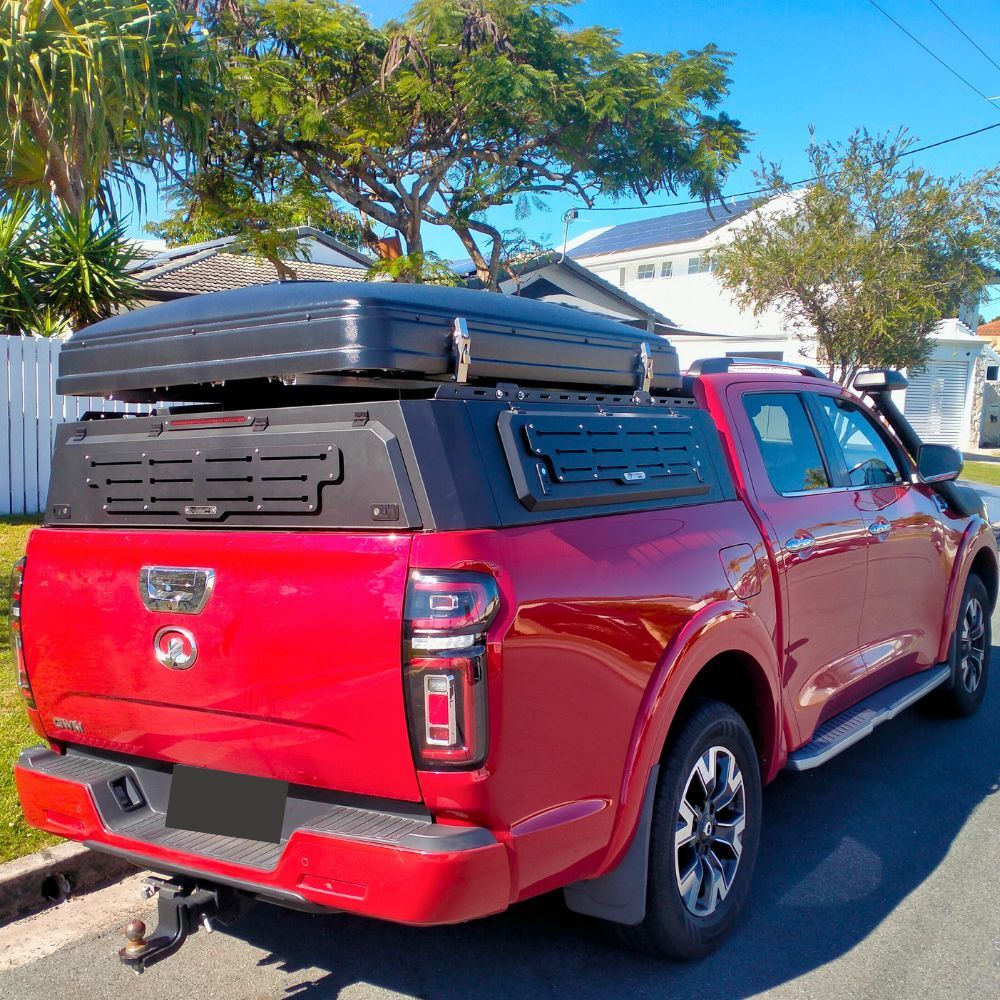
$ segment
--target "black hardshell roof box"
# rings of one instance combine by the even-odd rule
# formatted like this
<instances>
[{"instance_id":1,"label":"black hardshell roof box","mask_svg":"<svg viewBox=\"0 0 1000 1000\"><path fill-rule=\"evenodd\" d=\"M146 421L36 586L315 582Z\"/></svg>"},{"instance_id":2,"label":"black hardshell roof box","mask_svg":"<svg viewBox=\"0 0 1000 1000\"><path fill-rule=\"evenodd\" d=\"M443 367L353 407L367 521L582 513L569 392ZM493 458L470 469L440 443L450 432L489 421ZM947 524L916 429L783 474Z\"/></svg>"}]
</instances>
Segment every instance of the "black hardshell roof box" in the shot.
<instances>
[{"instance_id":1,"label":"black hardshell roof box","mask_svg":"<svg viewBox=\"0 0 1000 1000\"><path fill-rule=\"evenodd\" d=\"M664 339L580 310L481 291L420 285L305 281L277 283L186 298L123 314L74 333L60 352L57 392L70 395L117 396L138 400L206 398L206 386L273 379L335 385L344 378L401 379L416 385L460 381L623 390L671 391L680 387L676 350Z\"/></svg>"}]
</instances>

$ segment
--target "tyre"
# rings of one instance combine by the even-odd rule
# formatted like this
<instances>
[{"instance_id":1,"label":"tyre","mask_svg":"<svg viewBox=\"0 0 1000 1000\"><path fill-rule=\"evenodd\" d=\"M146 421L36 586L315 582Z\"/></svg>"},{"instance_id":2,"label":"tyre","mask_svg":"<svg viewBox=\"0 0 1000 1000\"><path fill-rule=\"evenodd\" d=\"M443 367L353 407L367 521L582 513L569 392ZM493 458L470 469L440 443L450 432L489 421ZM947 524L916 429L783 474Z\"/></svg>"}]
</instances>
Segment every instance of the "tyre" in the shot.
<instances>
[{"instance_id":1,"label":"tyre","mask_svg":"<svg viewBox=\"0 0 1000 1000\"><path fill-rule=\"evenodd\" d=\"M700 700L669 742L661 769L654 803L649 853L645 920L634 926L612 925L616 936L625 944L651 954L674 959L694 959L709 953L721 943L740 913L748 893L759 844L761 821L761 782L756 748L744 721L728 704Z\"/></svg>"},{"instance_id":2,"label":"tyre","mask_svg":"<svg viewBox=\"0 0 1000 1000\"><path fill-rule=\"evenodd\" d=\"M985 586L978 576L971 574L966 583L959 612L958 624L952 639L950 657L952 669L952 682L948 686L939 688L931 694L933 708L951 716L968 717L977 711L984 697L987 685L992 642L991 627L991 603Z\"/></svg>"}]
</instances>

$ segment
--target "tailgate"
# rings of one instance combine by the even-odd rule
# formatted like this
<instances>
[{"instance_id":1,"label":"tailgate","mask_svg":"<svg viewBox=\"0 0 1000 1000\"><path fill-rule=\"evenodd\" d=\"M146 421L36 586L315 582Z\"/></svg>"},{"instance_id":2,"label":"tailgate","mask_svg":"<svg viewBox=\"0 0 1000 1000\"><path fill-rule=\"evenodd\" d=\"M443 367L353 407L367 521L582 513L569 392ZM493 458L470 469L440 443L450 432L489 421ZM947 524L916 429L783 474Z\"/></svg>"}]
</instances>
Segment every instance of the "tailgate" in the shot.
<instances>
[{"instance_id":1,"label":"tailgate","mask_svg":"<svg viewBox=\"0 0 1000 1000\"><path fill-rule=\"evenodd\" d=\"M401 671L401 622L411 538L405 534L319 532L129 531L39 528L30 537L23 595L23 636L32 688L47 732L55 739L172 762L265 776L313 786L412 801L420 800L408 736ZM147 566L200 568L214 570L214 584L204 608L194 615L148 609L140 594L140 570ZM189 635L198 655L186 669L169 664L172 642L182 664L190 657Z\"/></svg>"}]
</instances>

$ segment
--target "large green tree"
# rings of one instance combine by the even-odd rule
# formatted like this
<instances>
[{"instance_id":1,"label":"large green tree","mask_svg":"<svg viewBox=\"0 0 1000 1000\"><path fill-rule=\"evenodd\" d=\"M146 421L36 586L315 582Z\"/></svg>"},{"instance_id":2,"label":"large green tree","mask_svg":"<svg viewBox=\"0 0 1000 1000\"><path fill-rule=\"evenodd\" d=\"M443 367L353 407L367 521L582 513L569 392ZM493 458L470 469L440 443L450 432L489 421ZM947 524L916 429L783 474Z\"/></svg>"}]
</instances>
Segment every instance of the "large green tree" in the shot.
<instances>
[{"instance_id":1,"label":"large green tree","mask_svg":"<svg viewBox=\"0 0 1000 1000\"><path fill-rule=\"evenodd\" d=\"M617 33L598 27L575 28L565 15L573 0L418 0L402 19L377 28L356 7L331 0L207 0L195 5L221 63L223 87L207 152L197 148L198 166L176 191L180 204L171 225L203 219L208 204L230 224L243 213L251 238L261 227L239 193L265 191L269 205L293 205L318 192L335 206L357 210L373 243L375 226L401 234L407 255L423 255L426 226L448 227L460 237L485 287L496 288L504 239L487 217L488 209L513 203L522 217L550 193L570 192L589 205L598 196L645 196L682 188L709 202L745 149L746 132L717 107L728 91L730 56L714 48L661 54L623 51ZM267 185L280 162L280 189Z\"/></svg>"},{"instance_id":2,"label":"large green tree","mask_svg":"<svg viewBox=\"0 0 1000 1000\"><path fill-rule=\"evenodd\" d=\"M181 148L199 150L206 137L213 76L206 46L192 29L191 15L180 13L173 0L3 0L0 21L0 195L25 190L42 202L55 198L66 211L77 215L89 201L111 208L114 182L129 184L134 197L142 198L141 169L163 161Z\"/></svg>"},{"instance_id":3,"label":"large green tree","mask_svg":"<svg viewBox=\"0 0 1000 1000\"><path fill-rule=\"evenodd\" d=\"M938 177L913 164L907 153L917 141L903 131L878 137L860 130L843 143L811 143L807 150L816 180L803 190L793 190L773 165L760 172L774 195L788 195L786 207L755 213L715 255L719 277L741 306L759 315L774 308L805 343L813 347L832 376L847 384L860 367L920 368L931 350L928 335L938 322L977 298L994 275L1000 252L1000 168L982 171L967 179Z\"/></svg>"}]
</instances>

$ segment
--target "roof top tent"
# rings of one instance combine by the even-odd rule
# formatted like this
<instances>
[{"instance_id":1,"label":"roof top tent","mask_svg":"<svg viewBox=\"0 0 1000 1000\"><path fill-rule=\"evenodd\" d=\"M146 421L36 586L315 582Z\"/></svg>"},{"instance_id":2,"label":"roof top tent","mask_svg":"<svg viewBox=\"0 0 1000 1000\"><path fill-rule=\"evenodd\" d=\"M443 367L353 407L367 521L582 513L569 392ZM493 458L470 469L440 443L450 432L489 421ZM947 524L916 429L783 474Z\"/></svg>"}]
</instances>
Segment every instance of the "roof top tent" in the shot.
<instances>
[{"instance_id":1,"label":"roof top tent","mask_svg":"<svg viewBox=\"0 0 1000 1000\"><path fill-rule=\"evenodd\" d=\"M503 381L526 386L563 387L589 391L670 392L681 386L676 351L666 340L573 308L462 289L382 283L356 284L311 281L278 283L184 299L117 316L73 334L61 352L57 392L70 395L112 396L131 401L179 400L244 405L247 401L349 398L351 393L428 393L450 383L488 385Z\"/></svg>"}]
</instances>

